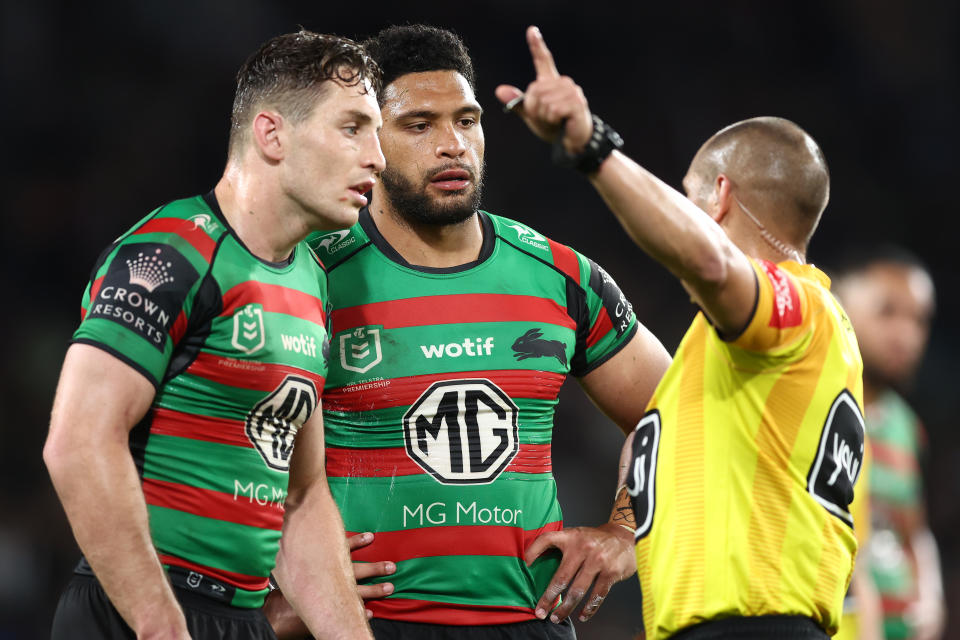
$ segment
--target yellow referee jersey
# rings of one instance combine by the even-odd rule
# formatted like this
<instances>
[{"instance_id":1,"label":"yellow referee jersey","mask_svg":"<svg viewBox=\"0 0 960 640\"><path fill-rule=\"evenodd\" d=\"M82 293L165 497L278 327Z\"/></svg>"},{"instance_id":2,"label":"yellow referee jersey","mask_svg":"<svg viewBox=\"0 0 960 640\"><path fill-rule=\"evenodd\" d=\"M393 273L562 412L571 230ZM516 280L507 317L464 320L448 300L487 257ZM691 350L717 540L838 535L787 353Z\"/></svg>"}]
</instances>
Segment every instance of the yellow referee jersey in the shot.
<instances>
[{"instance_id":1,"label":"yellow referee jersey","mask_svg":"<svg viewBox=\"0 0 960 640\"><path fill-rule=\"evenodd\" d=\"M836 631L857 548L850 506L863 459L862 364L855 336L844 311L829 292L829 278L811 265L753 261L760 295L752 319L742 335L728 342L721 339L702 313L696 316L637 428L628 482L638 526L636 551L647 639L665 638L693 624L729 616L802 615L812 618L829 633Z\"/></svg>"}]
</instances>

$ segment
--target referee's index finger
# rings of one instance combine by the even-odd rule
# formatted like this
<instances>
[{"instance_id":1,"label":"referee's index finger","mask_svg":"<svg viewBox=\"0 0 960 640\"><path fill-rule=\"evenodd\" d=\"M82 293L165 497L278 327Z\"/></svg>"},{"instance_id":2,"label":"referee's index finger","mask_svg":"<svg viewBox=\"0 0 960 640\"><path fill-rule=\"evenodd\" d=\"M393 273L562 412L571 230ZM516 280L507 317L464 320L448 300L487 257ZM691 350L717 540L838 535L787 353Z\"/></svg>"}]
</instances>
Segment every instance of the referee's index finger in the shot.
<instances>
[{"instance_id":1,"label":"referee's index finger","mask_svg":"<svg viewBox=\"0 0 960 640\"><path fill-rule=\"evenodd\" d=\"M545 42L540 30L535 26L529 26L527 32L527 40L535 68L537 78L555 78L559 76L553 57Z\"/></svg>"}]
</instances>

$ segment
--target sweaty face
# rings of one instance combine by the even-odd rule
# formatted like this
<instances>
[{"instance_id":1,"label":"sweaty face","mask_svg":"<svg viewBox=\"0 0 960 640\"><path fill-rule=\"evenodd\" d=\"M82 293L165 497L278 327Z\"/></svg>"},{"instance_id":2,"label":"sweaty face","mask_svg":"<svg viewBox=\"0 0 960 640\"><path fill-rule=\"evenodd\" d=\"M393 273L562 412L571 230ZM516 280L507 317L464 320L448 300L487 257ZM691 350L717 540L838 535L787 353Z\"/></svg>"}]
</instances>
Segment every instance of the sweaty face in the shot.
<instances>
[{"instance_id":1,"label":"sweaty face","mask_svg":"<svg viewBox=\"0 0 960 640\"><path fill-rule=\"evenodd\" d=\"M864 363L864 376L879 386L901 387L910 381L915 372L926 345L934 307L934 294L932 282L924 271L912 267L890 264L876 264L861 274L847 279L841 289L843 303L856 333Z\"/></svg>"},{"instance_id":2,"label":"sweaty face","mask_svg":"<svg viewBox=\"0 0 960 640\"><path fill-rule=\"evenodd\" d=\"M387 165L381 176L380 188L397 214L412 223L440 226L462 222L474 214L480 202L483 174L484 138L480 120L482 111L469 85L463 76L454 71L432 71L403 75L384 88L382 112L384 123L380 139Z\"/></svg>"},{"instance_id":3,"label":"sweaty face","mask_svg":"<svg viewBox=\"0 0 960 640\"><path fill-rule=\"evenodd\" d=\"M353 225L357 220L359 209L368 204L364 194L372 188L376 176L385 166L377 134L381 118L375 94L359 86L347 87L329 80L308 119L288 126L284 131L285 153L282 162L281 181L285 194L311 215L312 227L318 230L340 229Z\"/></svg>"}]
</instances>

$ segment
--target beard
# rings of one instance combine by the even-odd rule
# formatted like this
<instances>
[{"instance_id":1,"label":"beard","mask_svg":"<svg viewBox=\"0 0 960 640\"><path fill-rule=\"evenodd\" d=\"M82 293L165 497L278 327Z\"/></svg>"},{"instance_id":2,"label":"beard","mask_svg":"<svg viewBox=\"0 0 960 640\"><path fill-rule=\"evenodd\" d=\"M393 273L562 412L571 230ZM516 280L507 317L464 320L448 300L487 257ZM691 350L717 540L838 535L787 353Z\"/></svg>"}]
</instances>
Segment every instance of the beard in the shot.
<instances>
[{"instance_id":1,"label":"beard","mask_svg":"<svg viewBox=\"0 0 960 640\"><path fill-rule=\"evenodd\" d=\"M432 170L424 178L420 187L416 186L414 182L388 166L380 175L382 186L394 209L405 223L418 225L443 226L458 224L470 218L477 210L482 195L483 179L483 165L477 170L466 165L452 164ZM473 187L472 192L466 191L446 192L436 196L428 195L427 188L433 176L451 169L462 169L468 173Z\"/></svg>"}]
</instances>

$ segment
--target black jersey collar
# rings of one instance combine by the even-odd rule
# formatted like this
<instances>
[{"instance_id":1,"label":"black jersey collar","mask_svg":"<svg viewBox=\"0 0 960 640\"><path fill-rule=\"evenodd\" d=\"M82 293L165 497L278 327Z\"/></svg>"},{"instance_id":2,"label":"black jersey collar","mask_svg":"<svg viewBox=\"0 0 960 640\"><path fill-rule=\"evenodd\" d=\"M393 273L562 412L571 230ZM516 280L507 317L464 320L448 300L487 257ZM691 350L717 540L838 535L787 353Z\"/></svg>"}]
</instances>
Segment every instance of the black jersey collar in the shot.
<instances>
[{"instance_id":1,"label":"black jersey collar","mask_svg":"<svg viewBox=\"0 0 960 640\"><path fill-rule=\"evenodd\" d=\"M267 266L277 269L282 269L293 263L297 250L297 246L295 245L289 256L284 260L277 262L268 261L254 254L244 243L229 223L225 217L220 206L213 189L207 193L203 195L202 198L238 244L248 253L257 260Z\"/></svg>"},{"instance_id":2,"label":"black jersey collar","mask_svg":"<svg viewBox=\"0 0 960 640\"><path fill-rule=\"evenodd\" d=\"M359 221L361 227L374 245L389 259L407 268L425 273L438 274L456 273L468 270L481 264L492 255L494 249L496 236L492 221L484 211L477 211L480 220L483 236L483 241L478 258L473 261L451 267L430 267L411 264L398 253L386 240L382 235L373 220L368 207L360 210Z\"/></svg>"}]
</instances>

